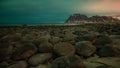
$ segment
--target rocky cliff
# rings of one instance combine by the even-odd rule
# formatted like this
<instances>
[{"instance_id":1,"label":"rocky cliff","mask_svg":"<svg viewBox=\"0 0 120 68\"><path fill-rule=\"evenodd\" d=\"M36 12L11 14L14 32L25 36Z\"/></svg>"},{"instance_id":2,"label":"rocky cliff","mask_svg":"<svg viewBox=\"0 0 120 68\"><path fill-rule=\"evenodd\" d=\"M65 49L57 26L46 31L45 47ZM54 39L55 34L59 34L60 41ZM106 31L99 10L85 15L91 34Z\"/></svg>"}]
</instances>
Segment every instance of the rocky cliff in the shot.
<instances>
[{"instance_id":1,"label":"rocky cliff","mask_svg":"<svg viewBox=\"0 0 120 68\"><path fill-rule=\"evenodd\" d=\"M88 17L86 15L76 14L72 14L74 15L70 15L69 18L64 22L67 23L78 23L76 24L83 23L94 23L98 22L99 23L103 23L116 22L120 22L120 20L116 18L109 16L97 16L99 15Z\"/></svg>"}]
</instances>

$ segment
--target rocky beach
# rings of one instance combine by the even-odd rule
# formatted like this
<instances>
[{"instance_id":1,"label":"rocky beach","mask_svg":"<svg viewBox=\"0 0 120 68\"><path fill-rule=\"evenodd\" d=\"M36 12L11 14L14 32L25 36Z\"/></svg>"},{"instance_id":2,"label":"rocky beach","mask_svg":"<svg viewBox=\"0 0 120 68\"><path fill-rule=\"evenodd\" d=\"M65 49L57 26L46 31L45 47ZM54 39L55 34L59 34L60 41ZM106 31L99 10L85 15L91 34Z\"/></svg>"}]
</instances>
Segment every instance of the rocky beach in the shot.
<instances>
[{"instance_id":1,"label":"rocky beach","mask_svg":"<svg viewBox=\"0 0 120 68\"><path fill-rule=\"evenodd\" d=\"M21 26L1 26L0 29L0 68L120 68L120 24L118 23L111 23L107 24L101 23L102 24L91 23L93 24L87 23L89 24L73 25L58 25L34 26L29 26L25 25Z\"/></svg>"}]
</instances>

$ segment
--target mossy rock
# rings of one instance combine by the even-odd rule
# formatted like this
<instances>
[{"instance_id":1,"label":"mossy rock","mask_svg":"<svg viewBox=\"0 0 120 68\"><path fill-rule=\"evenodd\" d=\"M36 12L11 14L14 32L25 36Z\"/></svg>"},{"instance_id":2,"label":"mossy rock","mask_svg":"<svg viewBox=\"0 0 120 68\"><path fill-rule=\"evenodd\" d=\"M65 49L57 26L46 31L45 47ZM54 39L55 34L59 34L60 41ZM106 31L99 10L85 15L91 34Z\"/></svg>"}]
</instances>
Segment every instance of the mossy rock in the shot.
<instances>
[{"instance_id":1,"label":"mossy rock","mask_svg":"<svg viewBox=\"0 0 120 68\"><path fill-rule=\"evenodd\" d=\"M91 62L89 61L84 61L84 63L86 67L87 68L95 68L103 65L103 64Z\"/></svg>"},{"instance_id":2,"label":"mossy rock","mask_svg":"<svg viewBox=\"0 0 120 68\"><path fill-rule=\"evenodd\" d=\"M18 61L18 62L7 67L5 68L27 68L28 66L27 62L25 61Z\"/></svg>"},{"instance_id":3,"label":"mossy rock","mask_svg":"<svg viewBox=\"0 0 120 68\"><path fill-rule=\"evenodd\" d=\"M119 58L115 57L106 57L104 58L98 58L94 60L91 61L93 62L100 63L108 66L112 68L120 68L120 58L118 57Z\"/></svg>"},{"instance_id":4,"label":"mossy rock","mask_svg":"<svg viewBox=\"0 0 120 68\"><path fill-rule=\"evenodd\" d=\"M59 57L54 60L51 65L51 68L86 68L84 64L83 63L83 62L79 56L75 55L69 55L65 56Z\"/></svg>"},{"instance_id":5,"label":"mossy rock","mask_svg":"<svg viewBox=\"0 0 120 68\"><path fill-rule=\"evenodd\" d=\"M77 54L87 57L91 56L96 50L96 47L92 45L92 43L88 41L82 41L77 43L76 43L75 47Z\"/></svg>"},{"instance_id":6,"label":"mossy rock","mask_svg":"<svg viewBox=\"0 0 120 68\"><path fill-rule=\"evenodd\" d=\"M102 65L95 68L114 68L106 65Z\"/></svg>"},{"instance_id":7,"label":"mossy rock","mask_svg":"<svg viewBox=\"0 0 120 68\"><path fill-rule=\"evenodd\" d=\"M69 43L65 42L61 42L61 43L56 44L53 49L54 49L54 52L58 55L60 56L67 55L75 54L75 49L73 45Z\"/></svg>"}]
</instances>

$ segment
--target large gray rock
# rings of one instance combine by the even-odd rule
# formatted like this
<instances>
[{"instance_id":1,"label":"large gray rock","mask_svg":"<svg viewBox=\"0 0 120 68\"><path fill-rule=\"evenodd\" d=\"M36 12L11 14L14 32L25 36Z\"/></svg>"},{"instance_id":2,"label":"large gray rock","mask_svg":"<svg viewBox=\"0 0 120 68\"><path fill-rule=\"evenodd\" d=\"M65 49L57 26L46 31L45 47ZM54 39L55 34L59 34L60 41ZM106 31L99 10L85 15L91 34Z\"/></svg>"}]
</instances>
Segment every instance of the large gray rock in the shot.
<instances>
[{"instance_id":1,"label":"large gray rock","mask_svg":"<svg viewBox=\"0 0 120 68\"><path fill-rule=\"evenodd\" d=\"M92 55L96 50L96 47L92 45L92 43L88 41L83 41L76 43L75 48L77 53L80 55L88 57Z\"/></svg>"},{"instance_id":2,"label":"large gray rock","mask_svg":"<svg viewBox=\"0 0 120 68\"><path fill-rule=\"evenodd\" d=\"M41 53L39 54L33 55L33 56L29 58L28 63L29 61L30 65L34 65L33 66L41 64L46 62L50 59L52 58L52 54L50 53Z\"/></svg>"}]
</instances>

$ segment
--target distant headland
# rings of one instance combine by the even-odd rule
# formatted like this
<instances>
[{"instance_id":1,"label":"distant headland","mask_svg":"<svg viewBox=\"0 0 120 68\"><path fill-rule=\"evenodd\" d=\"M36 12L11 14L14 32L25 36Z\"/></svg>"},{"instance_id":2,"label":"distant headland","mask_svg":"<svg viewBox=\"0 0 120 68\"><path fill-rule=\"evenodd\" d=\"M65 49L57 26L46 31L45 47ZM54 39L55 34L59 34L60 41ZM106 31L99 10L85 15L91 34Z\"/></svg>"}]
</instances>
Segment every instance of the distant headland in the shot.
<instances>
[{"instance_id":1,"label":"distant headland","mask_svg":"<svg viewBox=\"0 0 120 68\"><path fill-rule=\"evenodd\" d=\"M118 22L116 23L120 22L120 19L115 18L111 16L101 16L97 15L89 17L85 15L81 14L73 14L69 16L69 18L64 22L67 24L75 24L88 23L111 23L114 22L112 23L116 22L114 23Z\"/></svg>"}]
</instances>

